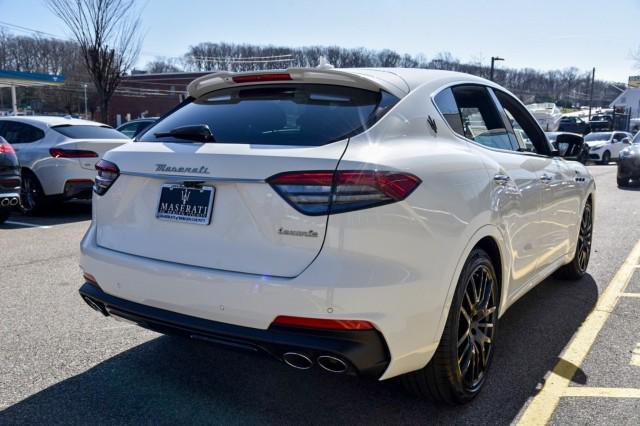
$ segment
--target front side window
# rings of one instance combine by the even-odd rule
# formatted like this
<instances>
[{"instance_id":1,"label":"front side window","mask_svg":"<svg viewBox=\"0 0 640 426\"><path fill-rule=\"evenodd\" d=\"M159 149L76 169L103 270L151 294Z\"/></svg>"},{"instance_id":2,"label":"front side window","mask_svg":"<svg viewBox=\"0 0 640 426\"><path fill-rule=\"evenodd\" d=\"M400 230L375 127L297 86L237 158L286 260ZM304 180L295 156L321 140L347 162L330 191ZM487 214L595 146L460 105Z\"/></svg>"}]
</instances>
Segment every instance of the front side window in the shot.
<instances>
[{"instance_id":1,"label":"front side window","mask_svg":"<svg viewBox=\"0 0 640 426\"><path fill-rule=\"evenodd\" d=\"M3 122L0 132L0 136L4 137L8 142L12 144L31 143L39 140L43 138L45 134L42 130L28 124L8 120Z\"/></svg>"},{"instance_id":2,"label":"front side window","mask_svg":"<svg viewBox=\"0 0 640 426\"><path fill-rule=\"evenodd\" d=\"M347 138L366 130L397 102L398 98L384 91L373 91L350 87L312 84L281 84L277 85L245 86L217 90L183 106L147 130L138 140L145 142L171 142L182 140L165 134L179 127L207 124L216 143L264 145L286 145L319 146Z\"/></svg>"},{"instance_id":3,"label":"front side window","mask_svg":"<svg viewBox=\"0 0 640 426\"><path fill-rule=\"evenodd\" d=\"M500 115L493 100L485 87L477 85L462 85L448 89L438 94L434 99L439 108L455 132L482 145L492 148L507 150L513 150L517 148L510 138ZM454 115L452 104L457 107L458 116Z\"/></svg>"},{"instance_id":4,"label":"front side window","mask_svg":"<svg viewBox=\"0 0 640 426\"><path fill-rule=\"evenodd\" d=\"M535 119L525 107L513 97L499 90L495 90L494 92L508 119L514 132L510 132L512 138L514 138L518 146L518 151L535 153L543 155L551 155L551 150L548 141Z\"/></svg>"}]
</instances>

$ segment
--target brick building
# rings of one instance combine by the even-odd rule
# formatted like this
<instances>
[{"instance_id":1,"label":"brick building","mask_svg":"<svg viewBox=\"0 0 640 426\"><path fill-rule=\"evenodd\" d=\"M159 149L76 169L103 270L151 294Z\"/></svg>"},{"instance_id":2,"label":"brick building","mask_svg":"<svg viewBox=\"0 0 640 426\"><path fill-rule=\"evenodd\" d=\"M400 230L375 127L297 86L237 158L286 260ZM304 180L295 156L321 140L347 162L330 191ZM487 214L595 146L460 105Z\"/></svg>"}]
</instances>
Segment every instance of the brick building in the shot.
<instances>
[{"instance_id":1,"label":"brick building","mask_svg":"<svg viewBox=\"0 0 640 426\"><path fill-rule=\"evenodd\" d=\"M143 116L147 117L160 116L179 104L186 96L186 87L192 80L209 73L195 72L188 73L180 72L178 73L146 74L134 74L123 79L117 91L112 98L110 107L108 124L116 126L131 119L139 118Z\"/></svg>"}]
</instances>

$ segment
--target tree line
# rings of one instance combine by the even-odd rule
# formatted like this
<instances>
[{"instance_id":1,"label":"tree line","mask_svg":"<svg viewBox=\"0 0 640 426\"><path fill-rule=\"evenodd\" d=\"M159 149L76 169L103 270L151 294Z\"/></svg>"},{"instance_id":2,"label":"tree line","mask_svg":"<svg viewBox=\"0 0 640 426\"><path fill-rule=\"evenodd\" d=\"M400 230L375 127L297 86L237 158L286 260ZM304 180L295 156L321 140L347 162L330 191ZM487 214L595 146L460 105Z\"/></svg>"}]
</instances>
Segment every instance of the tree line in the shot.
<instances>
[{"instance_id":1,"label":"tree line","mask_svg":"<svg viewBox=\"0 0 640 426\"><path fill-rule=\"evenodd\" d=\"M334 46L311 46L294 48L281 46L205 42L191 46L186 54L177 58L157 58L147 64L145 71L155 73L189 71L193 72L236 71L251 71L297 67L315 67L322 57L336 67L402 67L452 70L489 78L490 66L479 62L463 62L449 53L440 53L431 58L421 55L401 54L390 49L378 50L362 48L345 48ZM55 74L64 74L67 83L61 87L23 89L19 91L20 103L30 105L36 110L47 112L57 111L71 114L84 112L83 85L92 81L80 48L76 42L43 37L22 36L0 31L0 69ZM518 69L500 66L495 69L494 80L512 91L526 103L537 102L555 102L563 106L587 105L590 91L590 72L571 67L561 70L542 71L531 68ZM624 87L624 83L616 83L596 79L594 86L594 105L604 106L611 102L621 91L615 87ZM0 89L0 109L10 109L9 91ZM94 111L99 101L95 91L90 83L89 90L89 109Z\"/></svg>"}]
</instances>

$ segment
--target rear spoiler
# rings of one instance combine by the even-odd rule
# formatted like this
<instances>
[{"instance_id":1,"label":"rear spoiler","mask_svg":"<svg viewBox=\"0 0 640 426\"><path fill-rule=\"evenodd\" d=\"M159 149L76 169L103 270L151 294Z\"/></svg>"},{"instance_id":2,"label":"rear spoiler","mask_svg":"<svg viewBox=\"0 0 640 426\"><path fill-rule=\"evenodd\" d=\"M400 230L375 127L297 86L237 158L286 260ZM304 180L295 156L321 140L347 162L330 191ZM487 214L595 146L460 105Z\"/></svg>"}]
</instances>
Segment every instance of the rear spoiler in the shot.
<instances>
[{"instance_id":1,"label":"rear spoiler","mask_svg":"<svg viewBox=\"0 0 640 426\"><path fill-rule=\"evenodd\" d=\"M276 71L244 72L240 73L228 72L219 72L203 76L192 81L187 88L189 96L196 99L215 90L242 85L252 85L280 83L297 83L326 84L352 87L375 91L384 90L399 98L406 96L409 88L400 87L387 80L383 80L373 75L367 75L360 72L356 73L341 69L292 68L284 70Z\"/></svg>"}]
</instances>

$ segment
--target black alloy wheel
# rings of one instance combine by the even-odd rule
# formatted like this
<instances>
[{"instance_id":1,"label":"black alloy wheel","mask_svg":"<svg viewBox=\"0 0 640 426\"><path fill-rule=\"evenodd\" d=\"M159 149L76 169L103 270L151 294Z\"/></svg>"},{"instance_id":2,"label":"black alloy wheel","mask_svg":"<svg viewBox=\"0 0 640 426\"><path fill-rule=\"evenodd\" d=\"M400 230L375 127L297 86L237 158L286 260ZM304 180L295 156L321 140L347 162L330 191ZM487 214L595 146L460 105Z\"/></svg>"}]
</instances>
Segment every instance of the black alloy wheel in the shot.
<instances>
[{"instance_id":1,"label":"black alloy wheel","mask_svg":"<svg viewBox=\"0 0 640 426\"><path fill-rule=\"evenodd\" d=\"M494 328L496 324L497 306L495 291L495 279L493 274L486 265L479 265L468 279L463 301L459 311L458 328L458 368L464 385L467 391L474 392L482 383L492 356Z\"/></svg>"},{"instance_id":2,"label":"black alloy wheel","mask_svg":"<svg viewBox=\"0 0 640 426\"><path fill-rule=\"evenodd\" d=\"M577 259L577 265L582 274L586 271L590 257L592 238L592 212L591 205L587 204L584 210L579 232L577 249L576 253Z\"/></svg>"},{"instance_id":3,"label":"black alloy wheel","mask_svg":"<svg viewBox=\"0 0 640 426\"><path fill-rule=\"evenodd\" d=\"M590 199L586 204L582 215L574 257L571 262L561 267L555 274L559 278L569 280L579 280L586 272L590 257L592 241L593 223L593 209Z\"/></svg>"},{"instance_id":4,"label":"black alloy wheel","mask_svg":"<svg viewBox=\"0 0 640 426\"><path fill-rule=\"evenodd\" d=\"M487 378L493 356L498 324L499 284L491 257L482 248L475 248L470 253L461 272L438 348L430 361L424 368L407 374L402 377L403 383L408 390L421 397L452 405L468 403L479 394Z\"/></svg>"}]
</instances>

